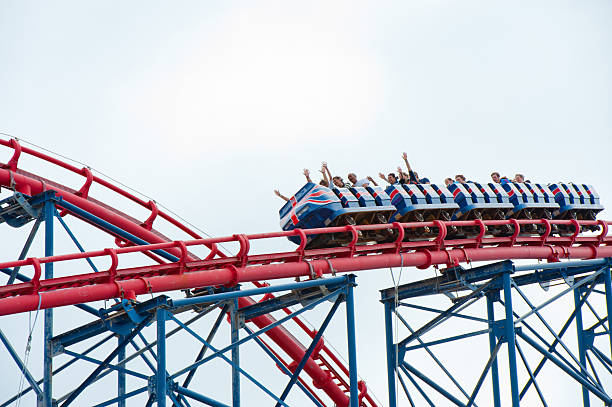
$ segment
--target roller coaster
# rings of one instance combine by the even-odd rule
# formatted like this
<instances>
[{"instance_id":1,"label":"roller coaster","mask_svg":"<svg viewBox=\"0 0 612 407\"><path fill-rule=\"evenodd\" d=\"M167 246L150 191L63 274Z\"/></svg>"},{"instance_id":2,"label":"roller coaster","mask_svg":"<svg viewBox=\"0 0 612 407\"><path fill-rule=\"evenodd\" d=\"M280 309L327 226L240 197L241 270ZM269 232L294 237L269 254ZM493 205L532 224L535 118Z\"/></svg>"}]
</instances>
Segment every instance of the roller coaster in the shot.
<instances>
[{"instance_id":1,"label":"roller coaster","mask_svg":"<svg viewBox=\"0 0 612 407\"><path fill-rule=\"evenodd\" d=\"M0 339L25 387L2 389L3 407L26 399L41 406L106 405L190 406L194 403L217 406L253 405L241 396L241 383L247 381L276 405L383 406L357 373L355 293L358 271L414 268L436 270L436 276L382 290L386 348L387 405L519 405L533 399L544 405L557 391L544 388L543 367L547 362L571 382L586 407L593 398L612 405L612 335L607 317L612 314L612 236L608 235L610 222L595 217L603 208L593 187L585 184L454 184L447 188L432 184L392 185L387 188L330 189L308 183L280 210L282 231L205 238L151 201L147 201L84 168L76 166L13 140L0 140L8 155L0 171L0 184L9 195L0 202L0 221L13 229L33 225L18 259L1 262L0 269L9 279L0 288ZM7 319L40 312L44 313L41 379L37 379L26 361L31 341L14 347ZM434 352L437 347L451 343L456 354L462 340L474 341L487 336L483 369L466 390L466 366L454 373ZM231 394L220 397L198 384L198 369L219 359L231 369ZM242 366L240 348L252 343L279 371L280 377L266 384ZM113 237L115 245L87 252L66 221L70 217ZM24 154L83 179L78 189L21 168ZM342 303L346 311L346 360L332 348L323 335ZM543 308L573 293L573 308L559 331L545 317ZM75 307L88 320L60 333L54 331L54 311ZM192 360L179 363L167 354L190 354L192 349L167 346L176 334L185 334L197 343ZM79 251L67 254L54 254L54 225L62 227ZM283 252L255 251L250 247L281 238L290 240L298 246ZM308 325L301 314L333 304L317 330ZM227 315L230 325L229 344L218 348L211 343ZM40 226L44 224L44 257L27 257ZM415 363L421 359L408 356L423 351L432 359L445 380ZM126 200L148 214L144 220L118 210L118 200ZM401 316L404 309L436 315L414 330L411 325L420 318ZM550 298L536 306L524 286L540 286ZM111 392L90 390L113 373L118 378ZM78 362L87 365L69 376L58 390L60 374L75 367ZM563 338L572 323L577 333L576 345ZM473 311L480 300L486 300L486 316L476 316ZM459 330L439 330L457 318L463 321ZM195 326L214 312L219 315L205 328ZM417 302L420 297L437 299L436 307ZM542 358L534 370L529 360L536 352ZM547 261L539 264L516 264L516 260ZM95 190L106 198L104 202L89 195ZM503 362L500 350L505 344L508 356ZM89 270L71 266L76 260ZM110 265L104 270L99 267L101 259ZM518 294L523 303L512 305ZM164 223L164 233L154 227ZM499 374L505 363L508 374ZM482 325L472 331L469 323Z\"/></svg>"}]
</instances>

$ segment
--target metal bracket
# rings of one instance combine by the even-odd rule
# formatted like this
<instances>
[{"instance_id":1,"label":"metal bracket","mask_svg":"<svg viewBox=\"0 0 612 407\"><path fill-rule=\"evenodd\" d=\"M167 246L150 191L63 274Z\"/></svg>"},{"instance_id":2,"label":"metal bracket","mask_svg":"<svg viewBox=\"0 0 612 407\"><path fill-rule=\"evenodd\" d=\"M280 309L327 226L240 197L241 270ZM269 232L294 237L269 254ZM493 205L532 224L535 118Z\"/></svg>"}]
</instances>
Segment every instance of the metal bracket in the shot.
<instances>
[{"instance_id":1,"label":"metal bracket","mask_svg":"<svg viewBox=\"0 0 612 407\"><path fill-rule=\"evenodd\" d=\"M0 222L6 222L10 227L18 228L39 217L41 211L40 207L43 206L38 203L39 208L35 209L28 200L32 201L32 197L27 199L24 195L18 192L14 192L12 196L0 201Z\"/></svg>"},{"instance_id":2,"label":"metal bracket","mask_svg":"<svg viewBox=\"0 0 612 407\"><path fill-rule=\"evenodd\" d=\"M492 325L492 331L495 336L498 340L502 340L502 342L507 342L505 328L505 319L501 319L503 320L496 320Z\"/></svg>"},{"instance_id":3,"label":"metal bracket","mask_svg":"<svg viewBox=\"0 0 612 407\"><path fill-rule=\"evenodd\" d=\"M586 330L584 331L583 332L583 342L586 349L590 349L593 348L594 344L594 340L596 335L594 331L592 330Z\"/></svg>"}]
</instances>

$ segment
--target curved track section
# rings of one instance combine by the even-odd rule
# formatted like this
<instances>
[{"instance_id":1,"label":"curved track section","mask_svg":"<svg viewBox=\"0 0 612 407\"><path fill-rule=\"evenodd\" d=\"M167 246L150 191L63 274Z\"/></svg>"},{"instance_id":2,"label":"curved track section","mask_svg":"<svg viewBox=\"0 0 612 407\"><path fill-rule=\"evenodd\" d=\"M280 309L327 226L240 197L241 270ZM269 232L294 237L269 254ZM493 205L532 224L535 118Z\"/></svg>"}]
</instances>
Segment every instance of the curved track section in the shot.
<instances>
[{"instance_id":1,"label":"curved track section","mask_svg":"<svg viewBox=\"0 0 612 407\"><path fill-rule=\"evenodd\" d=\"M5 164L0 164L0 186L31 196L48 191L54 191L58 199L56 205L64 209L63 214L69 213L115 236L117 245L125 247L118 249L107 249L102 252L115 258L116 251L130 251L132 245L139 244L168 246L161 253L166 260L178 260L176 264L169 264L161 257L151 252L152 246L142 252L153 259L163 267L168 266L172 267L190 262L218 260L226 257L217 247L215 242L202 241L201 236L166 213L158 209L154 202L143 200L119 187L93 175L88 168L78 168L55 158L32 149L21 146L17 140L0 140L0 144L12 148L14 152L12 158ZM23 154L28 154L69 171L84 176L83 186L77 191L61 184L18 168L19 157ZM312 378L315 385L322 390L338 405L348 405L348 395L333 379L338 373L332 369L322 369L311 357L303 370ZM94 183L116 193L118 198L124 198L151 211L150 216L142 222L106 204L89 197L89 190ZM185 244L174 241L153 229L153 223L157 217L163 218L189 237L199 239L210 251L203 261L185 249ZM301 360L307 349L281 325L267 331L268 337L295 361ZM12 289L24 288L37 298L36 310L40 298L42 307L42 291L40 285L46 285L52 279L40 281L40 262L36 259L26 259L26 263L34 267L34 276L31 282L2 287L9 296L6 300L10 301L22 297ZM109 291L100 285L95 291L110 299L119 297L131 289L110 275L116 275L116 263L113 259L113 267L106 272L95 273L94 279L106 275L105 281L110 283L113 288ZM65 298L72 297L69 302L76 300L74 292L65 291L67 287L77 288L79 284L67 281L72 277L61 277L63 289L54 292ZM260 328L268 325L274 321L273 317L264 315L254 318L250 321ZM0 312L5 315L16 311L10 304L0 304ZM154 281L141 280L147 287L146 292L157 292L160 287L152 289ZM250 305L250 300L242 297L239 302L240 307ZM80 303L89 302L84 297L76 301ZM365 397L371 405L375 405L370 396ZM57 256L67 260L70 256ZM193 288L207 285L195 284ZM344 366L340 364L338 369L343 370ZM54 307L49 302L47 308ZM37 287L34 291L31 287Z\"/></svg>"},{"instance_id":2,"label":"curved track section","mask_svg":"<svg viewBox=\"0 0 612 407\"><path fill-rule=\"evenodd\" d=\"M0 287L0 315L4 315L100 300L150 293L221 285L232 286L240 283L296 277L319 278L329 274L403 266L414 266L425 269L433 265L454 266L462 262L514 259L544 259L552 263L563 259L588 259L612 256L612 236L608 235L609 221L502 220L498 221L428 222L385 225L351 226L204 239L192 230L157 208L154 202L147 202L108 182L95 176L86 168L81 169L34 150L21 147L16 140L0 140L0 144L11 148L15 151L9 162L0 168L0 185L28 195L34 195L51 190L56 194L56 206L116 237L119 248L1 263L0 268L19 267L34 267L33 281ZM18 168L19 157L23 152L83 176L84 184L78 191ZM41 265L109 255L112 264L109 270L96 273L77 274L50 279L40 279ZM93 182L149 210L151 215L144 221L140 221L88 196L89 190ZM313 380L316 388L321 388L337 405L347 405L348 398L345 392L320 365L310 358L304 369ZM303 243L293 252L250 254L250 243L255 240L279 238L298 235ZM268 336L296 362L303 357L306 348L285 328L277 327L268 331ZM305 250L307 234L345 233L354 238L347 246L321 249ZM397 229L397 240L391 243L364 245L356 245L359 231L389 228ZM174 241L155 230L152 225L157 217L167 220L177 231L187 234L187 240ZM438 236L430 240L403 242L406 229L425 227L437 228ZM157 264L126 268L120 267L123 254L140 252L155 260ZM480 233L471 239L451 240L446 238L446 229L452 226L471 226L480 229ZM516 233L507 237L486 237L486 226L509 224ZM520 236L518 232L521 224L544 224L546 231L543 236ZM553 236L550 232L554 224L573 226L575 231L571 236ZM238 242L240 249L233 256L219 252L218 245L227 242ZM204 246L210 250L206 258L198 258L188 250L195 246ZM250 321L261 328L275 321L265 314ZM599 226L600 233L581 234L582 226ZM241 307L249 305L254 300L242 299ZM369 406L375 403L368 396Z\"/></svg>"}]
</instances>

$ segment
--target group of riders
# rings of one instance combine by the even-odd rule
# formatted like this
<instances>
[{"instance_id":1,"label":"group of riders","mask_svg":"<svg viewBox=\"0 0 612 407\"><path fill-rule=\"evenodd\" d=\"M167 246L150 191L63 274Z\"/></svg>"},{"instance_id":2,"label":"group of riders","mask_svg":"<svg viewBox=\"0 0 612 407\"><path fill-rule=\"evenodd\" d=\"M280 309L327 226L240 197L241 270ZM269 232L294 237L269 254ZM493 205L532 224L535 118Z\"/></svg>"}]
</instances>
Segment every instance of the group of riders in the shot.
<instances>
[{"instance_id":1,"label":"group of riders","mask_svg":"<svg viewBox=\"0 0 612 407\"><path fill-rule=\"evenodd\" d=\"M318 184L326 187L330 187L330 181L335 186L339 188L358 187L366 187L370 185L379 186L374 178L370 176L360 179L352 172L347 175L348 181L344 181L342 177L338 176L332 176L328 166L326 162L322 162L320 170L322 177ZM390 172L386 175L381 172L378 174L381 179L391 185L398 184L429 184L430 180L425 177L419 177L418 173L413 171L409 163L407 153L403 151L402 158L408 171L404 171L401 166L397 166L397 173ZM492 172L491 177L493 182L502 184L510 182L527 182L523 174L517 173L512 180L500 175L499 172ZM444 181L447 186L453 183L464 183L469 182L463 174L458 174L453 178L446 178ZM312 182L309 169L304 169L303 173L306 178L307 182ZM276 195L286 201L290 199L280 193L279 190L273 190Z\"/></svg>"}]
</instances>

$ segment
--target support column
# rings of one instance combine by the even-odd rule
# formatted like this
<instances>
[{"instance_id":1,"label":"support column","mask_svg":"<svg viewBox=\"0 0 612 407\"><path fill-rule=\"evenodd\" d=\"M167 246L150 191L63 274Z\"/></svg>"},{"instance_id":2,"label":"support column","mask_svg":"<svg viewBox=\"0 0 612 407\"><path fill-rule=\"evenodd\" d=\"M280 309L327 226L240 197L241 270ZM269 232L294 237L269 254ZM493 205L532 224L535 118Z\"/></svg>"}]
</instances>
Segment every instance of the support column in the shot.
<instances>
[{"instance_id":1,"label":"support column","mask_svg":"<svg viewBox=\"0 0 612 407\"><path fill-rule=\"evenodd\" d=\"M166 319L166 310L161 307L157 309L157 367L156 390L157 407L166 407L166 331L165 327Z\"/></svg>"},{"instance_id":2,"label":"support column","mask_svg":"<svg viewBox=\"0 0 612 407\"><path fill-rule=\"evenodd\" d=\"M513 407L520 407L520 402L518 384L518 378L516 358L516 342L513 315L511 281L510 273L507 272L503 274L503 281L505 313L506 317L505 322L505 330L507 342L509 363L512 404Z\"/></svg>"},{"instance_id":3,"label":"support column","mask_svg":"<svg viewBox=\"0 0 612 407\"><path fill-rule=\"evenodd\" d=\"M118 371L118 390L117 394L119 398L125 396L126 388L126 373L122 371ZM118 359L118 367L125 368L125 363L119 363L121 361L125 359L126 353L124 347L119 350L117 358ZM120 399L117 404L117 407L126 407L126 403L125 399ZM124 336L118 336L118 344L122 344L126 337Z\"/></svg>"},{"instance_id":4,"label":"support column","mask_svg":"<svg viewBox=\"0 0 612 407\"><path fill-rule=\"evenodd\" d=\"M609 266L604 272L604 281L606 296L607 313L609 333L610 345L610 352L609 356L612 361L612 323L610 322L612 319L612 283L611 270Z\"/></svg>"},{"instance_id":5,"label":"support column","mask_svg":"<svg viewBox=\"0 0 612 407\"><path fill-rule=\"evenodd\" d=\"M43 407L53 407L52 388L52 373L53 369L52 362L51 338L53 337L53 309L49 308L44 311L44 331L43 338L44 342L43 371ZM45 257L53 256L54 249L53 222L55 206L51 200L47 199L43 207L45 226ZM49 279L53 278L53 263L45 263L45 279Z\"/></svg>"},{"instance_id":6,"label":"support column","mask_svg":"<svg viewBox=\"0 0 612 407\"><path fill-rule=\"evenodd\" d=\"M580 287L573 289L575 308L576 306L576 318L575 316L577 333L578 345L579 359L581 366L581 372L584 376L586 372L583 366L586 366L586 349L584 343L584 334L583 327L582 314L580 304L581 298L580 291ZM590 407L590 400L589 393L588 389L584 386L582 386L583 407Z\"/></svg>"},{"instance_id":7,"label":"support column","mask_svg":"<svg viewBox=\"0 0 612 407\"><path fill-rule=\"evenodd\" d=\"M232 364L232 407L240 407L240 372L237 367L240 365L239 352L239 346L234 346L231 351ZM231 325L231 343L234 344L239 341L239 333L240 325L237 312L238 308L238 303L237 298L231 301L230 309Z\"/></svg>"},{"instance_id":8,"label":"support column","mask_svg":"<svg viewBox=\"0 0 612 407\"><path fill-rule=\"evenodd\" d=\"M358 376L357 369L356 346L355 321L353 287L355 283L355 276L350 274L347 286L346 305L347 331L348 352L350 388L350 407L358 407Z\"/></svg>"},{"instance_id":9,"label":"support column","mask_svg":"<svg viewBox=\"0 0 612 407\"><path fill-rule=\"evenodd\" d=\"M385 326L386 340L387 362L388 387L389 401L389 407L396 407L396 368L397 364L396 359L396 346L393 340L393 324L392 320L393 304L389 301L384 302L385 314Z\"/></svg>"},{"instance_id":10,"label":"support column","mask_svg":"<svg viewBox=\"0 0 612 407\"><path fill-rule=\"evenodd\" d=\"M487 300L487 315L489 328L490 330L489 335L490 353L492 355L496 347L497 339L494 331L495 323L494 304L495 300L499 295L499 290L494 292L488 292L486 296ZM499 376L497 357L492 361L491 368L492 389L493 391L494 407L501 407Z\"/></svg>"}]
</instances>

